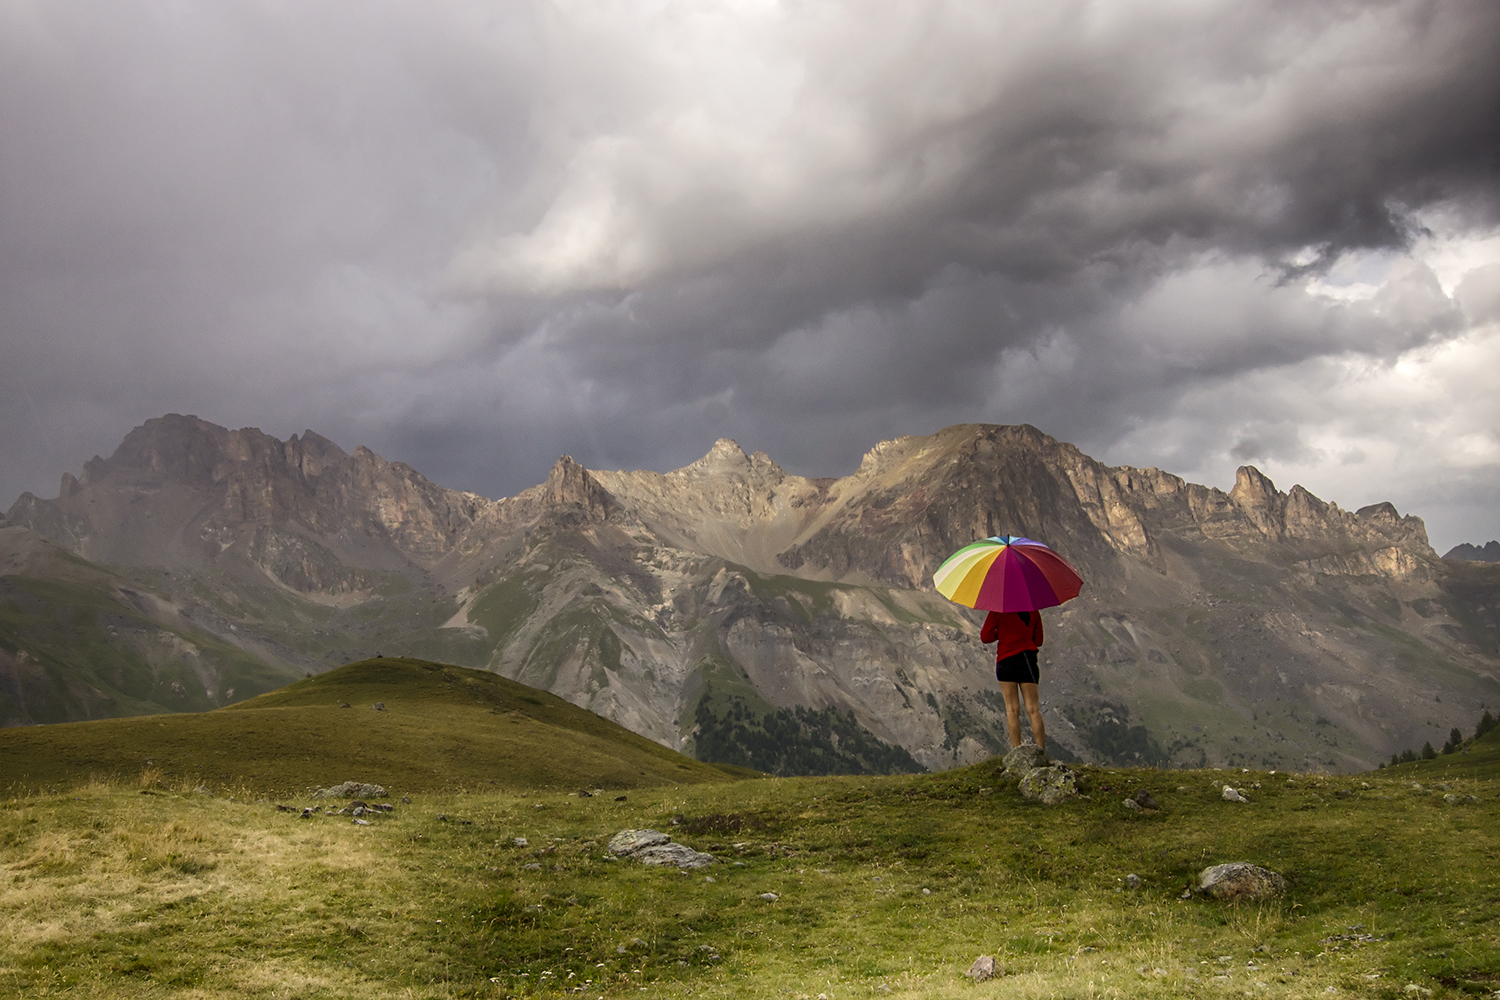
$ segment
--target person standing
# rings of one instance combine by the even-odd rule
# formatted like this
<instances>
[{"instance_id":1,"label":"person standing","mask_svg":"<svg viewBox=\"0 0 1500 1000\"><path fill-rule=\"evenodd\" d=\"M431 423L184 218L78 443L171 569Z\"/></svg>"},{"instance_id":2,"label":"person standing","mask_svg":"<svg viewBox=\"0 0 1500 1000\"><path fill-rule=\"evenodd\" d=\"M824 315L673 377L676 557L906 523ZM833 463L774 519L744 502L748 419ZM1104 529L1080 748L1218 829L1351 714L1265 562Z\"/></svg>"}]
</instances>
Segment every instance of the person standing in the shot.
<instances>
[{"instance_id":1,"label":"person standing","mask_svg":"<svg viewBox=\"0 0 1500 1000\"><path fill-rule=\"evenodd\" d=\"M983 644L996 643L996 675L1005 702L1009 740L1013 748L1021 745L1020 709L1023 701L1037 748L1045 750L1046 743L1045 729L1039 703L1039 650L1043 643L1043 626L1039 611L1006 612L990 611L983 624L980 636Z\"/></svg>"}]
</instances>

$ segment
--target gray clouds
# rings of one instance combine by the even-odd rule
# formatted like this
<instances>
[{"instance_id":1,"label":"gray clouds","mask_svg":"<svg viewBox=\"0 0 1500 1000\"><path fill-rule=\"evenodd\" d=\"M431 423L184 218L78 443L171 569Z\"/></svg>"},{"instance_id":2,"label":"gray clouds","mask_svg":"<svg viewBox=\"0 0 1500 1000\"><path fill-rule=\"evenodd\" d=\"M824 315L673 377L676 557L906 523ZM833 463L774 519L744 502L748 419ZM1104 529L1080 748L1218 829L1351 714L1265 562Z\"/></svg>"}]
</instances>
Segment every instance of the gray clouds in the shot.
<instances>
[{"instance_id":1,"label":"gray clouds","mask_svg":"<svg viewBox=\"0 0 1500 1000\"><path fill-rule=\"evenodd\" d=\"M1500 9L1489 3L927 3L872 10L857 3L166 3L0 1L0 412L0 491L41 491L144 418L172 410L285 435L310 425L348 447L364 442L448 485L502 495L539 480L559 451L596 466L675 467L727 434L808 475L846 473L876 439L969 420L1028 421L1109 461L1153 465L1223 485L1243 460L1349 506L1387 497L1426 516L1440 545L1493 538L1500 458L1494 370L1500 326L1496 200L1500 118Z\"/></svg>"}]
</instances>

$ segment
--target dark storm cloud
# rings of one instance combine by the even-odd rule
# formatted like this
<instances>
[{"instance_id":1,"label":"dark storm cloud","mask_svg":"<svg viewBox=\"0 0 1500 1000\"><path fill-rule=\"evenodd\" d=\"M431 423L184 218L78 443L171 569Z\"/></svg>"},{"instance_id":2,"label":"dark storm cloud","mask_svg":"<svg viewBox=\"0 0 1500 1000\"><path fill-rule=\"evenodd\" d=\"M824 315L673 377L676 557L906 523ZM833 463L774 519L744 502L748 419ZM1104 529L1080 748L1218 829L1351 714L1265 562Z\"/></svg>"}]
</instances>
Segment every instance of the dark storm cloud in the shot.
<instances>
[{"instance_id":1,"label":"dark storm cloud","mask_svg":"<svg viewBox=\"0 0 1500 1000\"><path fill-rule=\"evenodd\" d=\"M1500 8L1487 3L904 4L877 20L860 4L709 4L67 3L0 1L0 336L5 424L0 489L42 491L143 418L173 409L285 435L309 425L349 446L365 442L447 484L497 495L534 483L562 450L591 465L672 468L726 434L809 475L847 472L877 439L972 420L1028 421L1110 459L1221 479L1247 459L1342 490L1375 489L1420 467L1423 486L1388 495L1441 508L1455 531L1483 531L1484 484L1500 485L1500 448L1483 402L1426 424L1452 448L1408 435L1405 451L1381 453L1368 411L1375 384L1415 415L1429 404L1415 386L1458 377L1495 339L1492 278L1500 121Z\"/></svg>"}]
</instances>

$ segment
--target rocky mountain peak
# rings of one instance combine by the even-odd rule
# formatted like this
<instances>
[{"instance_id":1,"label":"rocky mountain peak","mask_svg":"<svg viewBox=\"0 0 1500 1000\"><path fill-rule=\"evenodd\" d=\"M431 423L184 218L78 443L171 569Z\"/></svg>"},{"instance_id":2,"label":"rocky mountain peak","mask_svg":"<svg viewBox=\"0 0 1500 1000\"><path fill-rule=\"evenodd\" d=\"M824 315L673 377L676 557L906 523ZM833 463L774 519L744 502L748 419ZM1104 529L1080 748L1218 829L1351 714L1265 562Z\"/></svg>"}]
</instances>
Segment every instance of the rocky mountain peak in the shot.
<instances>
[{"instance_id":1,"label":"rocky mountain peak","mask_svg":"<svg viewBox=\"0 0 1500 1000\"><path fill-rule=\"evenodd\" d=\"M752 465L750 457L736 441L728 438L719 438L702 458L677 471L685 476L722 475L728 473L742 473L748 471Z\"/></svg>"},{"instance_id":2,"label":"rocky mountain peak","mask_svg":"<svg viewBox=\"0 0 1500 1000\"><path fill-rule=\"evenodd\" d=\"M1479 546L1469 543L1462 543L1454 547L1443 555L1443 559L1448 560L1485 562L1500 563L1500 540L1492 540L1483 546Z\"/></svg>"},{"instance_id":3,"label":"rocky mountain peak","mask_svg":"<svg viewBox=\"0 0 1500 1000\"><path fill-rule=\"evenodd\" d=\"M544 485L544 496L549 505L562 508L588 522L604 521L617 506L614 497L581 465L569 455L563 454L554 465Z\"/></svg>"}]
</instances>

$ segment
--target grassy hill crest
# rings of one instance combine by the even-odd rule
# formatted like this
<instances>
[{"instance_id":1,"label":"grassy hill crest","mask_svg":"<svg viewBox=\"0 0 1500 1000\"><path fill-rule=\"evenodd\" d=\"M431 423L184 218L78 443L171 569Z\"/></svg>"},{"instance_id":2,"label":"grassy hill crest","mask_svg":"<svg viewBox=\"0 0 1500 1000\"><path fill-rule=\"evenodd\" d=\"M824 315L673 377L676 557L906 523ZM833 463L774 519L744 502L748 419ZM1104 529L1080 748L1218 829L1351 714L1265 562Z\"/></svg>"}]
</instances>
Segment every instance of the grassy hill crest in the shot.
<instances>
[{"instance_id":1,"label":"grassy hill crest","mask_svg":"<svg viewBox=\"0 0 1500 1000\"><path fill-rule=\"evenodd\" d=\"M348 780L382 783L395 794L465 789L619 788L726 781L752 772L698 763L560 698L488 672L407 658L380 658L357 662L213 712L148 716L0 730L0 770L16 789L56 787L98 776L133 778L147 772L163 783L197 785L263 795L290 795Z\"/></svg>"}]
</instances>

